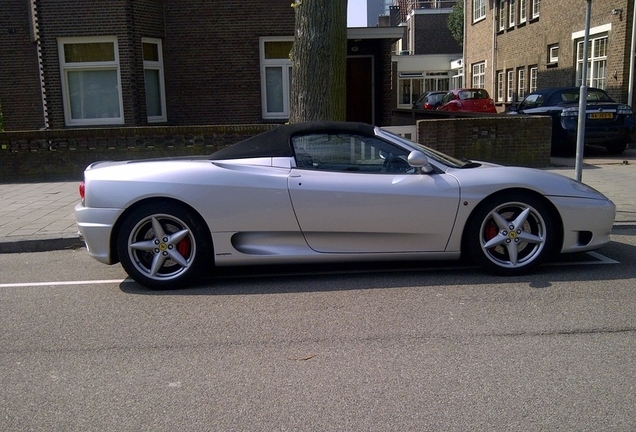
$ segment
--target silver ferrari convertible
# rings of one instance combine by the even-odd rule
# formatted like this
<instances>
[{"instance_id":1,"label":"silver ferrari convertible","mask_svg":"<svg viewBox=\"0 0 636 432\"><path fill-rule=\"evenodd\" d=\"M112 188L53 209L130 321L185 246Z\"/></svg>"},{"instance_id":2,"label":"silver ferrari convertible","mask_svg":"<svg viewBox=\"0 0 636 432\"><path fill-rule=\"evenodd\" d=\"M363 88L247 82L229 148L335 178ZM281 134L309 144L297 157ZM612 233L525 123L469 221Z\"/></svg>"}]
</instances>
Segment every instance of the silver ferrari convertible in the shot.
<instances>
[{"instance_id":1,"label":"silver ferrari convertible","mask_svg":"<svg viewBox=\"0 0 636 432\"><path fill-rule=\"evenodd\" d=\"M503 166L456 159L364 123L310 122L281 126L206 156L119 162L95 162L86 169L80 188L81 201L75 208L78 227L90 255L107 265L119 262L134 280L152 289L180 288L192 283L203 270L224 266L313 263L320 262L459 259L463 255L494 274L515 275L530 271L553 254L589 251L608 243L616 208L608 198L586 185L560 175L535 169Z\"/></svg>"}]
</instances>

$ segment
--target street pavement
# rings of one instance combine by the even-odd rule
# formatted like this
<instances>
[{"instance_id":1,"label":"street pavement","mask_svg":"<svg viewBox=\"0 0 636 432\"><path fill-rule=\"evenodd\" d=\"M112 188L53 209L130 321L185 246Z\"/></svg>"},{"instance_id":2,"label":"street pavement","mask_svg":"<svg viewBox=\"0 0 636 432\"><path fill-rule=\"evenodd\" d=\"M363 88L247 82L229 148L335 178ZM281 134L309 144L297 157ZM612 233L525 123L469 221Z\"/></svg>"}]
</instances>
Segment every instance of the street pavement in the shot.
<instances>
[{"instance_id":1,"label":"street pavement","mask_svg":"<svg viewBox=\"0 0 636 432\"><path fill-rule=\"evenodd\" d=\"M74 206L79 202L78 181L71 182L0 184L0 253L38 252L78 247L82 245L78 238L76 224L73 212ZM636 200L634 196L636 189L636 149L628 149L620 156L607 156L599 150L597 154L585 155L581 180L608 196L617 206L615 228L626 226L636 226ZM547 169L572 178L576 178L574 158L552 158L551 165Z\"/></svg>"}]
</instances>

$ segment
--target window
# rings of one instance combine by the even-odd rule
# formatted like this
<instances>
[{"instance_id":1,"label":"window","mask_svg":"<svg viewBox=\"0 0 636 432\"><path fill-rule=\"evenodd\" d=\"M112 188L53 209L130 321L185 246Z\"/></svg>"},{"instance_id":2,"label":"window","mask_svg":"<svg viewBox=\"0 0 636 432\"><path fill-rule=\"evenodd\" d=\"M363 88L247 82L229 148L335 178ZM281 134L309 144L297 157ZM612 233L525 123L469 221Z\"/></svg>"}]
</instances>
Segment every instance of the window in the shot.
<instances>
[{"instance_id":1,"label":"window","mask_svg":"<svg viewBox=\"0 0 636 432\"><path fill-rule=\"evenodd\" d=\"M472 68L472 86L475 88L485 88L485 62L481 62L473 65Z\"/></svg>"},{"instance_id":2,"label":"window","mask_svg":"<svg viewBox=\"0 0 636 432\"><path fill-rule=\"evenodd\" d=\"M531 0L532 2L532 19L537 18L539 17L540 9L540 0Z\"/></svg>"},{"instance_id":3,"label":"window","mask_svg":"<svg viewBox=\"0 0 636 432\"><path fill-rule=\"evenodd\" d=\"M537 90L537 89L538 67L534 66L530 68L530 77L529 88L529 92L533 92Z\"/></svg>"},{"instance_id":4,"label":"window","mask_svg":"<svg viewBox=\"0 0 636 432\"><path fill-rule=\"evenodd\" d=\"M518 76L517 85L517 101L520 101L525 97L526 93L526 83L525 68L520 68L517 72L517 78Z\"/></svg>"},{"instance_id":5,"label":"window","mask_svg":"<svg viewBox=\"0 0 636 432\"><path fill-rule=\"evenodd\" d=\"M558 63L559 53L559 48L558 44L554 44L556 45L550 45L548 48L548 62L551 63Z\"/></svg>"},{"instance_id":6,"label":"window","mask_svg":"<svg viewBox=\"0 0 636 432\"><path fill-rule=\"evenodd\" d=\"M387 142L374 137L343 133L326 134L322 133L294 136L292 140L296 161L296 166L301 169L354 173L398 173L415 172L407 162L408 152Z\"/></svg>"},{"instance_id":7,"label":"window","mask_svg":"<svg viewBox=\"0 0 636 432\"><path fill-rule=\"evenodd\" d=\"M411 73L405 72L399 73L399 84L398 107L411 108L413 103L425 92L424 87L423 72L417 72Z\"/></svg>"},{"instance_id":8,"label":"window","mask_svg":"<svg viewBox=\"0 0 636 432\"><path fill-rule=\"evenodd\" d=\"M503 31L505 28L505 0L499 0L498 5L498 27L499 31Z\"/></svg>"},{"instance_id":9,"label":"window","mask_svg":"<svg viewBox=\"0 0 636 432\"><path fill-rule=\"evenodd\" d=\"M58 48L61 76L65 122L66 126L117 124L124 124L117 37L86 37L84 38L58 38Z\"/></svg>"},{"instance_id":10,"label":"window","mask_svg":"<svg viewBox=\"0 0 636 432\"><path fill-rule=\"evenodd\" d=\"M289 119L290 105L291 79L291 61L289 57L293 42L293 37L285 38L274 38L268 37L260 39L261 84L262 106L262 115L264 119Z\"/></svg>"},{"instance_id":11,"label":"window","mask_svg":"<svg viewBox=\"0 0 636 432\"><path fill-rule=\"evenodd\" d=\"M520 24L525 23L527 18L526 15L526 0L519 0L519 22Z\"/></svg>"},{"instance_id":12,"label":"window","mask_svg":"<svg viewBox=\"0 0 636 432\"><path fill-rule=\"evenodd\" d=\"M515 4L515 0L509 0L509 6L508 21L508 25L511 27L515 25L515 15L516 11Z\"/></svg>"},{"instance_id":13,"label":"window","mask_svg":"<svg viewBox=\"0 0 636 432\"><path fill-rule=\"evenodd\" d=\"M503 102L504 98L504 74L502 71L497 73L497 86L496 101L499 102Z\"/></svg>"},{"instance_id":14,"label":"window","mask_svg":"<svg viewBox=\"0 0 636 432\"><path fill-rule=\"evenodd\" d=\"M596 87L605 90L607 56L608 38L606 34L601 36L597 36L589 39L589 49L587 65L588 78L587 85L591 87ZM576 73L577 79L577 86L580 86L582 81L583 53L583 41L577 42L577 69Z\"/></svg>"},{"instance_id":15,"label":"window","mask_svg":"<svg viewBox=\"0 0 636 432\"><path fill-rule=\"evenodd\" d=\"M142 44L145 88L146 98L146 106L148 122L165 122L167 119L166 113L164 81L163 62L161 39L142 38Z\"/></svg>"},{"instance_id":16,"label":"window","mask_svg":"<svg viewBox=\"0 0 636 432\"><path fill-rule=\"evenodd\" d=\"M507 73L507 96L506 101L510 103L512 103L514 99L514 71L510 69Z\"/></svg>"},{"instance_id":17,"label":"window","mask_svg":"<svg viewBox=\"0 0 636 432\"><path fill-rule=\"evenodd\" d=\"M449 90L450 81L449 72L436 72L429 71L425 72L400 72L398 79L398 108L412 108L412 105L418 100L420 96L429 91L445 91Z\"/></svg>"},{"instance_id":18,"label":"window","mask_svg":"<svg viewBox=\"0 0 636 432\"><path fill-rule=\"evenodd\" d=\"M458 88L462 88L464 80L463 77L464 68L460 68L455 71L455 73L451 78L451 88L455 89Z\"/></svg>"},{"instance_id":19,"label":"window","mask_svg":"<svg viewBox=\"0 0 636 432\"><path fill-rule=\"evenodd\" d=\"M486 16L486 0L473 0L473 21L483 20Z\"/></svg>"}]
</instances>

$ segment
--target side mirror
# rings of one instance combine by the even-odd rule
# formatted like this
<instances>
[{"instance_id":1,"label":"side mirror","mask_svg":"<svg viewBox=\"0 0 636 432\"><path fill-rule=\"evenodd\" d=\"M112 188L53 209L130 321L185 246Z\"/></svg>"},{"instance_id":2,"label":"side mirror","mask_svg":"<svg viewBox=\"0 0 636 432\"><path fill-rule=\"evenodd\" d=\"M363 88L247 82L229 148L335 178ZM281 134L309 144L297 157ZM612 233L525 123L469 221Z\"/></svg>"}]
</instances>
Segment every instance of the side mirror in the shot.
<instances>
[{"instance_id":1,"label":"side mirror","mask_svg":"<svg viewBox=\"0 0 636 432\"><path fill-rule=\"evenodd\" d=\"M429 162L427 157L420 151L414 150L408 156L408 162L410 166L416 168L422 173L430 173L433 171L433 167Z\"/></svg>"}]
</instances>

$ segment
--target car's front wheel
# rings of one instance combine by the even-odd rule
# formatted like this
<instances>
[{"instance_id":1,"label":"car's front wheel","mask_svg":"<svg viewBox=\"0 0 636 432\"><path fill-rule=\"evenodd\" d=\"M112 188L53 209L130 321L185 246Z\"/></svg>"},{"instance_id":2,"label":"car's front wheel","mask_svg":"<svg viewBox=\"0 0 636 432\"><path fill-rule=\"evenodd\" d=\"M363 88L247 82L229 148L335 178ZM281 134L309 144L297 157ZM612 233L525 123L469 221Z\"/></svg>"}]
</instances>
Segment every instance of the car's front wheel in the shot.
<instances>
[{"instance_id":1,"label":"car's front wheel","mask_svg":"<svg viewBox=\"0 0 636 432\"><path fill-rule=\"evenodd\" d=\"M553 214L543 201L531 195L521 196L514 194L504 194L490 199L480 205L467 226L468 251L475 262L491 273L502 275L514 275L526 273L537 267L554 249L557 242L558 234Z\"/></svg>"},{"instance_id":2,"label":"car's front wheel","mask_svg":"<svg viewBox=\"0 0 636 432\"><path fill-rule=\"evenodd\" d=\"M618 155L623 153L627 147L627 142L625 141L618 141L610 144L606 145L606 149L609 155Z\"/></svg>"},{"instance_id":3,"label":"car's front wheel","mask_svg":"<svg viewBox=\"0 0 636 432\"><path fill-rule=\"evenodd\" d=\"M210 255L209 251L211 247L207 230L202 222L189 210L177 204L165 202L154 202L142 206L132 211L122 223L117 242L117 248L120 261L127 273L137 282L152 289L173 289L187 286L199 275Z\"/></svg>"}]
</instances>

